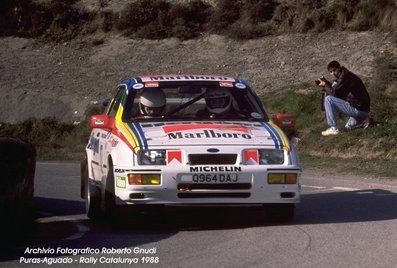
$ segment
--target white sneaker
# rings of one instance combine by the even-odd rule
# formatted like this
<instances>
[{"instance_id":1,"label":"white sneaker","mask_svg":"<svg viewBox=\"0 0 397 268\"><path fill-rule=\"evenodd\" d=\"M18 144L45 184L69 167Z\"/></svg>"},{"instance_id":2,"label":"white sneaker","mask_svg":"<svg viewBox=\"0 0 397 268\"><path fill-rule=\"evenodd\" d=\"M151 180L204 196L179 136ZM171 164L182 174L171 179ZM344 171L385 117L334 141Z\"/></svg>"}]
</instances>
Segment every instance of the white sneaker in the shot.
<instances>
[{"instance_id":1,"label":"white sneaker","mask_svg":"<svg viewBox=\"0 0 397 268\"><path fill-rule=\"evenodd\" d=\"M331 127L326 130L321 132L322 135L325 136L335 135L339 134L339 130L335 127Z\"/></svg>"}]
</instances>

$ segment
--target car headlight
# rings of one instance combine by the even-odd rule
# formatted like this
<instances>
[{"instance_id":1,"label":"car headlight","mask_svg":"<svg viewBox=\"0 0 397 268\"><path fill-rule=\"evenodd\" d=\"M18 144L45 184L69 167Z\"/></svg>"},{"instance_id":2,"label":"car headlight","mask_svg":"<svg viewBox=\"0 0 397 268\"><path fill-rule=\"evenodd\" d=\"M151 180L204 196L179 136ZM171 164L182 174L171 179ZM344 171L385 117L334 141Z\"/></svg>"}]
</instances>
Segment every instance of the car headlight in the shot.
<instances>
[{"instance_id":1,"label":"car headlight","mask_svg":"<svg viewBox=\"0 0 397 268\"><path fill-rule=\"evenodd\" d=\"M258 150L259 158L259 164L263 165L282 164L284 163L284 150L280 149L260 149Z\"/></svg>"},{"instance_id":2,"label":"car headlight","mask_svg":"<svg viewBox=\"0 0 397 268\"><path fill-rule=\"evenodd\" d=\"M296 184L298 180L298 174L296 173L268 173L268 179L267 177L268 183L269 184Z\"/></svg>"},{"instance_id":3,"label":"car headlight","mask_svg":"<svg viewBox=\"0 0 397 268\"><path fill-rule=\"evenodd\" d=\"M128 183L131 185L160 185L161 183L161 175L159 174L128 174Z\"/></svg>"},{"instance_id":4,"label":"car headlight","mask_svg":"<svg viewBox=\"0 0 397 268\"><path fill-rule=\"evenodd\" d=\"M142 150L138 152L138 164L141 165L166 165L166 150Z\"/></svg>"},{"instance_id":5,"label":"car headlight","mask_svg":"<svg viewBox=\"0 0 397 268\"><path fill-rule=\"evenodd\" d=\"M246 165L266 165L283 164L284 162L284 150L280 149L249 149L243 151L243 163Z\"/></svg>"}]
</instances>

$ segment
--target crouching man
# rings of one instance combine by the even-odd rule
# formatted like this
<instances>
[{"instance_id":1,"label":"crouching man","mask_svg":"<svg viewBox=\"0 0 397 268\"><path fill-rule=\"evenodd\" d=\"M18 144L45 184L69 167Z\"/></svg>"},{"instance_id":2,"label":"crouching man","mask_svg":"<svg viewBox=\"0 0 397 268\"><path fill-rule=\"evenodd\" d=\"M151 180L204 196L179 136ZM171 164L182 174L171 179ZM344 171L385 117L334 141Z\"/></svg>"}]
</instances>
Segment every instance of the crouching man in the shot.
<instances>
[{"instance_id":1,"label":"crouching man","mask_svg":"<svg viewBox=\"0 0 397 268\"><path fill-rule=\"evenodd\" d=\"M328 64L327 69L331 75L335 78L335 82L331 84L330 82L325 79L320 79L318 83L319 86L324 87L327 95L324 100L324 105L327 121L329 128L321 133L324 136L335 135L339 134L339 130L337 126L337 113L339 112L349 117L347 122L345 128L349 130L359 127L365 127L367 123L370 109L370 97L362 80L356 75L336 61L332 61Z\"/></svg>"}]
</instances>

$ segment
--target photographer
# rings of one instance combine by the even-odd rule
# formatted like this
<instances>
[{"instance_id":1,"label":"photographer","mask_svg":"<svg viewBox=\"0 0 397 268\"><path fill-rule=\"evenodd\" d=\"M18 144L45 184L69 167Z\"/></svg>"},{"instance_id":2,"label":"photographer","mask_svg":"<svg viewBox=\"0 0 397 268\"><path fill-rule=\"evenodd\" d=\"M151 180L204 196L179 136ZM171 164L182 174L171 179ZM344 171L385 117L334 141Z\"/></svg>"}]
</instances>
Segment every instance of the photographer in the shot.
<instances>
[{"instance_id":1,"label":"photographer","mask_svg":"<svg viewBox=\"0 0 397 268\"><path fill-rule=\"evenodd\" d=\"M332 61L328 64L327 69L331 75L335 77L335 82L332 84L323 77L316 81L316 84L325 89L327 95L324 100L324 105L327 122L330 127L321 133L324 136L335 135L339 134L339 130L337 127L337 111L349 117L347 122L345 128L349 130L359 127L364 127L367 121L370 108L370 98L365 86L359 77L344 67L340 65L340 63L336 61Z\"/></svg>"}]
</instances>

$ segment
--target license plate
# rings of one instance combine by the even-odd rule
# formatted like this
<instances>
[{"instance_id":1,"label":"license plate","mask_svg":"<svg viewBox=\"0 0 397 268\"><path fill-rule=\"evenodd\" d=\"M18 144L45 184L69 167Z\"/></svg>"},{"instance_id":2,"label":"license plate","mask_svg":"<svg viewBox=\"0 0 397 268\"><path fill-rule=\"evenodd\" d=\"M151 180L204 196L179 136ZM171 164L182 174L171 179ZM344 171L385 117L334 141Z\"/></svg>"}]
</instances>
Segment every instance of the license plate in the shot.
<instances>
[{"instance_id":1,"label":"license plate","mask_svg":"<svg viewBox=\"0 0 397 268\"><path fill-rule=\"evenodd\" d=\"M182 181L186 182L199 183L237 183L239 182L239 178L238 174L232 174L198 174L186 175L182 176Z\"/></svg>"}]
</instances>

